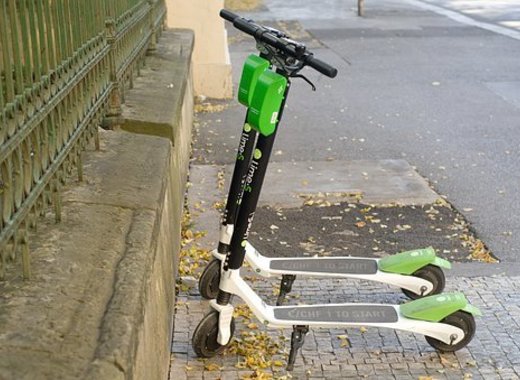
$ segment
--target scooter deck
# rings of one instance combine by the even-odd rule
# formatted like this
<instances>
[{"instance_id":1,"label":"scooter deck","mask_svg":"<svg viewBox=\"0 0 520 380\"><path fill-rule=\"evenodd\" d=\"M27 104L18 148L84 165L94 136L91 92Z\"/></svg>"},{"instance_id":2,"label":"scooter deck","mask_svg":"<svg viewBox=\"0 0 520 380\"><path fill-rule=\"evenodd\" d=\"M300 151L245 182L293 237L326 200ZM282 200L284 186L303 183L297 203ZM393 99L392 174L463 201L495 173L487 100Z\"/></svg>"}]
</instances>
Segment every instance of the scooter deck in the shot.
<instances>
[{"instance_id":1,"label":"scooter deck","mask_svg":"<svg viewBox=\"0 0 520 380\"><path fill-rule=\"evenodd\" d=\"M326 273L349 274L363 275L372 274L376 274L378 270L378 265L376 259L340 258L292 258L288 259L274 259L270 260L270 269L273 270L291 272L299 272Z\"/></svg>"},{"instance_id":2,"label":"scooter deck","mask_svg":"<svg viewBox=\"0 0 520 380\"><path fill-rule=\"evenodd\" d=\"M399 318L395 307L384 305L316 305L312 306L278 307L274 308L274 315L276 319L286 321L311 322L322 322L327 323L332 322L343 323L392 323L397 322Z\"/></svg>"}]
</instances>

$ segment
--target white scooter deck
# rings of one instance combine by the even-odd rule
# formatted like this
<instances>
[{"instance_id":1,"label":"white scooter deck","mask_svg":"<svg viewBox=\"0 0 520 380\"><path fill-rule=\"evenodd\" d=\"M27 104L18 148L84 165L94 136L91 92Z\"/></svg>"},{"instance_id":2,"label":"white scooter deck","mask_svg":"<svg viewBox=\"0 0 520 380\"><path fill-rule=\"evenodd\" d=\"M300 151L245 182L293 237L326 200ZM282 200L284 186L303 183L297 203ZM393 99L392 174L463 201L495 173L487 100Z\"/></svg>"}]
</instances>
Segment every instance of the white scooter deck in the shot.
<instances>
[{"instance_id":1,"label":"white scooter deck","mask_svg":"<svg viewBox=\"0 0 520 380\"><path fill-rule=\"evenodd\" d=\"M251 266L256 273L267 278L275 276L286 275L294 275L314 277L354 278L384 283L408 290L421 295L428 295L433 289L433 284L427 280L414 276L409 276L393 273L383 272L378 269L378 263L379 259L375 258L339 257L302 257L280 258L270 258L262 255L247 241L245 259ZM215 249L211 254L222 262L226 259L224 254L219 254Z\"/></svg>"},{"instance_id":2,"label":"white scooter deck","mask_svg":"<svg viewBox=\"0 0 520 380\"><path fill-rule=\"evenodd\" d=\"M271 327L290 327L300 325L305 325L311 327L339 328L357 326L370 326L395 329L413 332L432 337L447 344L456 344L464 338L464 330L448 324L406 318L400 311L400 305L365 304L361 303L327 304L288 306L270 306L265 303L240 276L239 270L228 270L221 279L220 286L221 290L237 295L246 302L249 307L261 322ZM226 345L231 337L230 329L233 307L230 303L224 306L218 304L214 299L210 303L214 309L219 311L219 331L218 342L222 345Z\"/></svg>"}]
</instances>

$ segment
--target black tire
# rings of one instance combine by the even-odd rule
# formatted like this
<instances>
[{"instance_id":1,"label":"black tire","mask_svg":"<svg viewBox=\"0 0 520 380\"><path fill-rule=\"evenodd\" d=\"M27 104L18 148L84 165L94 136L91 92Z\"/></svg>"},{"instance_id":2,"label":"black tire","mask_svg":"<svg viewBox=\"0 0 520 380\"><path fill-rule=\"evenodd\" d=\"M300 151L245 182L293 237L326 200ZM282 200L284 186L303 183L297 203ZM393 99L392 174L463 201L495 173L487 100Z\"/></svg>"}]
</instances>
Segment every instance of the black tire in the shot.
<instances>
[{"instance_id":1,"label":"black tire","mask_svg":"<svg viewBox=\"0 0 520 380\"><path fill-rule=\"evenodd\" d=\"M417 294L409 290L405 289L401 289L405 295L409 298L413 300L421 298L427 296L434 295L442 293L445 287L446 282L444 272L440 267L430 264L415 271L411 276L415 276L428 281L433 284L433 288L431 292L427 294L423 295Z\"/></svg>"},{"instance_id":2,"label":"black tire","mask_svg":"<svg viewBox=\"0 0 520 380\"><path fill-rule=\"evenodd\" d=\"M472 339L476 330L476 326L474 318L472 314L459 310L440 321L441 323L445 323L462 329L464 332L464 338L459 343L452 345L448 344L431 337L425 336L427 342L435 349L442 352L454 352L459 350L466 346Z\"/></svg>"},{"instance_id":3,"label":"black tire","mask_svg":"<svg viewBox=\"0 0 520 380\"><path fill-rule=\"evenodd\" d=\"M210 358L223 352L231 342L235 329L235 323L234 318L232 318L230 327L231 331L231 338L227 345L221 345L217 342L219 314L217 311L213 310L203 318L195 329L192 339L192 346L194 351L198 357Z\"/></svg>"},{"instance_id":4,"label":"black tire","mask_svg":"<svg viewBox=\"0 0 520 380\"><path fill-rule=\"evenodd\" d=\"M199 291L202 297L209 300L218 298L217 297L219 289L220 277L220 269L221 263L219 259L214 259L210 261L204 270L199 280Z\"/></svg>"}]
</instances>

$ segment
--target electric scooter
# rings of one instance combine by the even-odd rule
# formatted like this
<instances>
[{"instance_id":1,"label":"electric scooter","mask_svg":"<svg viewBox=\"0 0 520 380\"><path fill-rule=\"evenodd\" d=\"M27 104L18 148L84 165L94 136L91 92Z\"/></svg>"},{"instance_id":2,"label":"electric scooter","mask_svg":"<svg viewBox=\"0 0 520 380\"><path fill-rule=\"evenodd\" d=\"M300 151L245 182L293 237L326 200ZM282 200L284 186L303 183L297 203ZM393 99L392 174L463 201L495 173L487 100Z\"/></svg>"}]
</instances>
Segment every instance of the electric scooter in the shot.
<instances>
[{"instance_id":1,"label":"electric scooter","mask_svg":"<svg viewBox=\"0 0 520 380\"><path fill-rule=\"evenodd\" d=\"M374 326L408 331L423 334L431 346L441 351L456 351L467 345L474 335L476 328L474 316L482 315L480 311L469 303L462 292L429 296L401 305L367 304L355 303L287 306L271 306L266 304L241 277L240 272L246 253L247 242L277 129L291 84L290 79L299 76L302 69L308 66L331 78L336 76L338 70L317 59L304 46L285 37L281 37L271 30L223 9L220 16L233 23L236 28L254 37L261 54L277 69L264 71L258 76L247 117L247 124L258 132L257 140L244 185L244 189L233 233L230 240L230 250L222 263L218 295L210 301L211 311L200 321L192 336L192 347L199 357L211 357L223 351L230 342L234 331L233 307L230 302L233 295L239 296L265 326L284 328L292 327L291 346L287 369L292 371L298 350L302 347L308 327L343 328L358 326Z\"/></svg>"},{"instance_id":2,"label":"electric scooter","mask_svg":"<svg viewBox=\"0 0 520 380\"><path fill-rule=\"evenodd\" d=\"M279 293L276 304L280 306L290 291L297 275L317 277L354 278L380 282L401 288L404 294L412 299L441 293L445 286L445 276L442 268L448 269L452 266L448 261L436 256L434 249L430 247L403 252L380 259L357 257L306 257L270 258L262 255L250 243L246 241L245 258L256 274L266 277L282 276ZM207 299L213 299L217 297L222 269L222 264L230 250L230 244L242 196L245 186L246 174L254 152L258 133L247 121L246 117L240 140L233 173L221 226L218 248L211 253L215 257L206 267L199 280L199 289L201 296ZM268 58L276 60L277 56L261 51L260 56L250 55L244 65L239 86L238 97L239 102L247 107L249 114L254 92L258 79L272 64ZM272 28L268 28L269 33L290 43L296 51L305 51L306 47L302 44L289 40L284 33ZM300 68L292 62L283 62L284 69L291 72L290 76L304 79L315 88L309 80L299 73Z\"/></svg>"}]
</instances>

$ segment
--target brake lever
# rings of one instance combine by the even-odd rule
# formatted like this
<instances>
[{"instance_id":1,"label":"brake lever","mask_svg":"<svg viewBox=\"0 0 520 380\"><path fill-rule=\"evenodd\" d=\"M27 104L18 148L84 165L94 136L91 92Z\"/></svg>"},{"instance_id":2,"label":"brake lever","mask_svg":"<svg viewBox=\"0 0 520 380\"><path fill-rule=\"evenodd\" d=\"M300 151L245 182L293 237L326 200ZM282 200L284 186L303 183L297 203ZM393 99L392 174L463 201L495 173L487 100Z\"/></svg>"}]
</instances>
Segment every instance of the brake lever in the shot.
<instances>
[{"instance_id":1,"label":"brake lever","mask_svg":"<svg viewBox=\"0 0 520 380\"><path fill-rule=\"evenodd\" d=\"M312 89L312 91L316 91L316 86L305 76L301 74L294 74L296 75L291 75L291 77L296 78L300 78L302 79L310 85Z\"/></svg>"}]
</instances>

